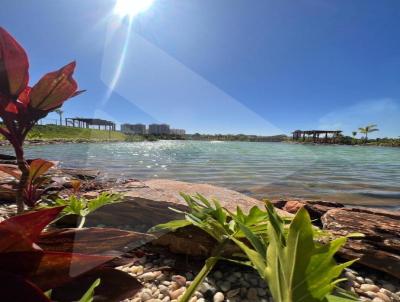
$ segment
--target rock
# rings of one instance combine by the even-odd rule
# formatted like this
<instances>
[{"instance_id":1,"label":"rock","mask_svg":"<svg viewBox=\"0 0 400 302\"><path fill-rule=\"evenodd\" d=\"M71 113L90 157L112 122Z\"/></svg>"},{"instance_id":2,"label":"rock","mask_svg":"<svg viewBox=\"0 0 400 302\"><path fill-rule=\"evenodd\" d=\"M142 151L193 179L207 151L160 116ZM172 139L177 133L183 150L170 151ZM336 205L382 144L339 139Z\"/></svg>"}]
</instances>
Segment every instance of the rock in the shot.
<instances>
[{"instance_id":1,"label":"rock","mask_svg":"<svg viewBox=\"0 0 400 302\"><path fill-rule=\"evenodd\" d=\"M129 224L133 226L133 230L142 231L134 228L140 225L149 228L157 224L164 223L176 219L182 219L184 215L171 211L169 207L184 211L188 210L185 202L179 193L184 192L188 194L195 194L197 192L203 195L207 198L215 198L219 199L222 205L230 210L236 210L237 205L241 206L245 211L250 209L254 205L264 206L263 202L249 197L237 192L228 189L205 184L195 184L184 182L169 180L162 180L157 179L140 182L141 181L131 181L113 190L123 192L124 196L124 202L109 205L105 206L87 217L86 226L96 225L100 223L110 226L116 227ZM175 232L163 233L158 234L159 238L153 241L153 244L168 247L172 253L186 254L197 256L209 256L212 249L215 245L215 240L210 236L204 232L191 226L180 229ZM225 256L240 251L235 245L231 244L225 248ZM280 214L286 214L282 210Z\"/></svg>"},{"instance_id":2,"label":"rock","mask_svg":"<svg viewBox=\"0 0 400 302\"><path fill-rule=\"evenodd\" d=\"M377 293L376 294L376 298L378 298L385 302L391 302L391 298L384 294L380 292L379 292Z\"/></svg>"},{"instance_id":3,"label":"rock","mask_svg":"<svg viewBox=\"0 0 400 302\"><path fill-rule=\"evenodd\" d=\"M345 246L339 251L339 255L347 259L361 258L358 263L377 270L382 271L400 279L400 211L386 211L377 209L359 208L336 208L327 211L321 218L324 229L329 231L335 236L343 236L352 233L362 233L366 236L363 238L353 238L349 239Z\"/></svg>"},{"instance_id":4,"label":"rock","mask_svg":"<svg viewBox=\"0 0 400 302\"><path fill-rule=\"evenodd\" d=\"M157 278L161 273L162 272L147 272L149 273L145 273L139 276L139 278L145 282L151 281Z\"/></svg>"},{"instance_id":5,"label":"rock","mask_svg":"<svg viewBox=\"0 0 400 302\"><path fill-rule=\"evenodd\" d=\"M374 302L386 302L380 298L376 297L371 301Z\"/></svg>"},{"instance_id":6,"label":"rock","mask_svg":"<svg viewBox=\"0 0 400 302\"><path fill-rule=\"evenodd\" d=\"M216 271L215 271L213 275L215 277L213 278L220 279L224 276L223 275L222 272L218 270Z\"/></svg>"},{"instance_id":7,"label":"rock","mask_svg":"<svg viewBox=\"0 0 400 302\"><path fill-rule=\"evenodd\" d=\"M230 290L231 286L230 282L224 281L226 282L221 282L219 285L220 289L224 292L226 292Z\"/></svg>"},{"instance_id":8,"label":"rock","mask_svg":"<svg viewBox=\"0 0 400 302\"><path fill-rule=\"evenodd\" d=\"M142 301L147 301L151 299L152 299L152 295L151 290L147 289L144 289L141 294L141 297Z\"/></svg>"},{"instance_id":9,"label":"rock","mask_svg":"<svg viewBox=\"0 0 400 302\"><path fill-rule=\"evenodd\" d=\"M92 180L96 179L99 175L101 173L97 170L90 169L86 169L78 168L80 169L67 168L63 168L59 171L63 174L65 174L81 180Z\"/></svg>"},{"instance_id":10,"label":"rock","mask_svg":"<svg viewBox=\"0 0 400 302\"><path fill-rule=\"evenodd\" d=\"M317 200L280 200L276 201L273 201L274 206L292 214L296 214L299 209L303 207L309 212L311 219L319 221L322 216L329 210L333 208L342 208L345 206L339 203Z\"/></svg>"},{"instance_id":11,"label":"rock","mask_svg":"<svg viewBox=\"0 0 400 302\"><path fill-rule=\"evenodd\" d=\"M171 277L171 280L174 281L181 287L186 285L186 278L180 275L175 275Z\"/></svg>"},{"instance_id":12,"label":"rock","mask_svg":"<svg viewBox=\"0 0 400 302\"><path fill-rule=\"evenodd\" d=\"M169 293L171 299L176 299L185 292L186 288L182 287L178 289L171 292L170 291L170 295Z\"/></svg>"},{"instance_id":13,"label":"rock","mask_svg":"<svg viewBox=\"0 0 400 302\"><path fill-rule=\"evenodd\" d=\"M361 290L365 292L373 292L375 293L379 291L379 287L375 285L371 284L361 284L360 289Z\"/></svg>"},{"instance_id":14,"label":"rock","mask_svg":"<svg viewBox=\"0 0 400 302\"><path fill-rule=\"evenodd\" d=\"M229 290L226 295L227 295L227 298L232 298L237 296L237 294L238 296L240 292L240 288L236 288L236 289Z\"/></svg>"},{"instance_id":15,"label":"rock","mask_svg":"<svg viewBox=\"0 0 400 302\"><path fill-rule=\"evenodd\" d=\"M213 298L213 302L223 302L225 298L223 293L222 292L218 292L214 294Z\"/></svg>"},{"instance_id":16,"label":"rock","mask_svg":"<svg viewBox=\"0 0 400 302\"><path fill-rule=\"evenodd\" d=\"M258 299L258 292L256 288L249 288L247 292L247 298L251 301L257 301Z\"/></svg>"}]
</instances>

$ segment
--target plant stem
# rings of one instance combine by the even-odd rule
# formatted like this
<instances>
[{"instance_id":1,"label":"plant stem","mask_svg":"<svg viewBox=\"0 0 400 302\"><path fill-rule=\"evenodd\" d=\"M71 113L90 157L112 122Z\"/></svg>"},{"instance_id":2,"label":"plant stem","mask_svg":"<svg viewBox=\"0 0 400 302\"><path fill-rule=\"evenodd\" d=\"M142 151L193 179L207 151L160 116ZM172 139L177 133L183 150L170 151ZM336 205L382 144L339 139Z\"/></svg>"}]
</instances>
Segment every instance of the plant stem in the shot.
<instances>
[{"instance_id":1,"label":"plant stem","mask_svg":"<svg viewBox=\"0 0 400 302\"><path fill-rule=\"evenodd\" d=\"M84 216L79 216L79 224L77 228L80 229L82 228L86 220L86 217Z\"/></svg>"},{"instance_id":2,"label":"plant stem","mask_svg":"<svg viewBox=\"0 0 400 302\"><path fill-rule=\"evenodd\" d=\"M29 174L29 168L23 154L22 148L15 148L16 157L17 161L18 168L20 169L21 173L21 177L20 177L17 190L16 195L17 213L19 214L23 212L25 208L24 203L24 191L27 185Z\"/></svg>"},{"instance_id":3,"label":"plant stem","mask_svg":"<svg viewBox=\"0 0 400 302\"><path fill-rule=\"evenodd\" d=\"M191 284L186 290L182 296L179 300L179 302L188 302L195 292L198 287L203 281L213 268L219 260L222 253L224 247L228 241L227 239L222 242L216 246L212 253L212 256L210 257L206 260L204 265Z\"/></svg>"}]
</instances>

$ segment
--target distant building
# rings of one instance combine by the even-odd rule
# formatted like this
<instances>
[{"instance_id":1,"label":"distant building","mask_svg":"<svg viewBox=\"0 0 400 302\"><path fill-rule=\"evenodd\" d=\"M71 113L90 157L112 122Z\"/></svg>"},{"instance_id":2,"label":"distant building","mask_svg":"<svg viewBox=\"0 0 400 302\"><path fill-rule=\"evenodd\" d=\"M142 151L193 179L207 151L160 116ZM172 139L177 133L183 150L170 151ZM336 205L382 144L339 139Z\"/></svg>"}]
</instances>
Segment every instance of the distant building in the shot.
<instances>
[{"instance_id":1,"label":"distant building","mask_svg":"<svg viewBox=\"0 0 400 302\"><path fill-rule=\"evenodd\" d=\"M170 126L167 124L150 124L149 126L148 133L151 134L155 135L170 134Z\"/></svg>"},{"instance_id":2,"label":"distant building","mask_svg":"<svg viewBox=\"0 0 400 302\"><path fill-rule=\"evenodd\" d=\"M184 129L170 129L170 134L175 135L184 136L186 132L185 131Z\"/></svg>"},{"instance_id":3,"label":"distant building","mask_svg":"<svg viewBox=\"0 0 400 302\"><path fill-rule=\"evenodd\" d=\"M125 133L126 134L142 134L142 135L146 134L146 125L142 124L122 124L121 127L121 132Z\"/></svg>"}]
</instances>

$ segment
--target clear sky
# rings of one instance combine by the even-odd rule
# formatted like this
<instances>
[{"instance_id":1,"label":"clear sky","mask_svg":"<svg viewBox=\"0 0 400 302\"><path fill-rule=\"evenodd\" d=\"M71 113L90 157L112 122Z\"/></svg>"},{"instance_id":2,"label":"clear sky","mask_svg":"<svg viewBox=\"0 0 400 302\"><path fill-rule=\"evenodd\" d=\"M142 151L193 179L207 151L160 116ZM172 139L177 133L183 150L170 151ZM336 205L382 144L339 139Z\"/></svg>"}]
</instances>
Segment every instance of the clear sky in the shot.
<instances>
[{"instance_id":1,"label":"clear sky","mask_svg":"<svg viewBox=\"0 0 400 302\"><path fill-rule=\"evenodd\" d=\"M294 129L331 128L344 130L347 135L361 126L374 122L380 129L379 136L400 136L400 0L363 0L351 1L299 0L295 1L279 0L155 0L152 6L129 22L113 13L115 0L2 0L0 24L13 34L27 50L30 56L32 85L44 73L55 69L72 60L77 60L76 77L81 88L88 90L85 94L67 102L64 107L66 117L80 116L109 118L119 122L168 122L174 127L186 128L188 132L267 134L290 133Z\"/></svg>"}]
</instances>

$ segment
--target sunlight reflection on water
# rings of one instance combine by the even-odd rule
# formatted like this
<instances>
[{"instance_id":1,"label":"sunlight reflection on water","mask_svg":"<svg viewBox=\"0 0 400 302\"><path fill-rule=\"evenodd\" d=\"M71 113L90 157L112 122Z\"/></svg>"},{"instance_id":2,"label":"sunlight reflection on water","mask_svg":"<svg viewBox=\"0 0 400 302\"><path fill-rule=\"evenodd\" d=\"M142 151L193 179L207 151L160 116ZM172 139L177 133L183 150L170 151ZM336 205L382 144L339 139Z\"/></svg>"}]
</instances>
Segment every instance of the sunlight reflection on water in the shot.
<instances>
[{"instance_id":1,"label":"sunlight reflection on water","mask_svg":"<svg viewBox=\"0 0 400 302\"><path fill-rule=\"evenodd\" d=\"M394 148L336 146L313 146L279 143L217 142L182 141L159 141L153 142L99 144L76 144L33 146L27 147L27 156L61 160L63 166L98 168L103 171L107 177L120 178L137 178L142 179L156 177L219 185L259 197L299 196L309 198L321 198L359 204L392 205L400 205L400 149Z\"/></svg>"}]
</instances>

